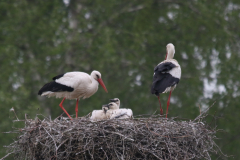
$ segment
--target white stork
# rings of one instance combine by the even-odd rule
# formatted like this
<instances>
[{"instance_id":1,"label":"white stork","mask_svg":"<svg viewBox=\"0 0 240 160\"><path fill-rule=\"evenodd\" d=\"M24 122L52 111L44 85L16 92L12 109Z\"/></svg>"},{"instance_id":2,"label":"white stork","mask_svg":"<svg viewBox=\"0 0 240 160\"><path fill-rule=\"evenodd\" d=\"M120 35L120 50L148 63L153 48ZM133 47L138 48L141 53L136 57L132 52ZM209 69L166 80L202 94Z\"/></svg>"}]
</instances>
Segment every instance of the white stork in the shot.
<instances>
[{"instance_id":1,"label":"white stork","mask_svg":"<svg viewBox=\"0 0 240 160\"><path fill-rule=\"evenodd\" d=\"M72 119L70 115L67 112L62 105L65 99L76 99L76 106L75 110L76 114L76 119L78 116L78 102L80 98L84 99L89 97L93 95L98 89L98 85L100 84L106 92L108 92L101 78L101 73L97 71L93 70L90 76L89 74L82 72L76 72L78 71L73 72L69 72L53 77L53 81L46 84L39 90L38 95L52 97L50 96L54 96L57 98L63 98L63 99L59 105L71 120Z\"/></svg>"},{"instance_id":2,"label":"white stork","mask_svg":"<svg viewBox=\"0 0 240 160\"><path fill-rule=\"evenodd\" d=\"M122 119L131 118L133 115L133 113L131 109L127 109L123 108L119 109L119 106L114 102L112 102L110 103L106 105L104 105L108 107L108 109L106 113L107 117L109 117L111 119Z\"/></svg>"},{"instance_id":3,"label":"white stork","mask_svg":"<svg viewBox=\"0 0 240 160\"><path fill-rule=\"evenodd\" d=\"M154 69L153 81L151 89L151 93L156 95L158 98L160 106L160 112L161 116L163 113L162 106L161 108L160 95L161 93L165 93L170 92L167 104L166 119L167 117L169 104L170 102L171 93L177 85L179 83L181 76L181 68L177 61L174 59L173 59L175 52L174 44L170 43L166 46L167 50L167 53L164 61L163 61L157 65Z\"/></svg>"}]
</instances>

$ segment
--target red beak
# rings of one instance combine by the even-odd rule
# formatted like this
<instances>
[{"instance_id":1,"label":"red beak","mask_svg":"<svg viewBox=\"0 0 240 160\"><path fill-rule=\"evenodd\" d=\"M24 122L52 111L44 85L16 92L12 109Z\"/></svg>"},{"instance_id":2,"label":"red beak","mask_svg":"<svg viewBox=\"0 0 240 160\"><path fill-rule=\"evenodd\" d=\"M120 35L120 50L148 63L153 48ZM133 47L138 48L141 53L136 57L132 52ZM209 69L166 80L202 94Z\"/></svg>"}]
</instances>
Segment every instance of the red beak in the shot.
<instances>
[{"instance_id":1,"label":"red beak","mask_svg":"<svg viewBox=\"0 0 240 160\"><path fill-rule=\"evenodd\" d=\"M168 53L167 51L165 59L166 60Z\"/></svg>"},{"instance_id":2,"label":"red beak","mask_svg":"<svg viewBox=\"0 0 240 160\"><path fill-rule=\"evenodd\" d=\"M99 82L99 83L107 93L108 93L107 89L104 83L100 77L97 81Z\"/></svg>"}]
</instances>

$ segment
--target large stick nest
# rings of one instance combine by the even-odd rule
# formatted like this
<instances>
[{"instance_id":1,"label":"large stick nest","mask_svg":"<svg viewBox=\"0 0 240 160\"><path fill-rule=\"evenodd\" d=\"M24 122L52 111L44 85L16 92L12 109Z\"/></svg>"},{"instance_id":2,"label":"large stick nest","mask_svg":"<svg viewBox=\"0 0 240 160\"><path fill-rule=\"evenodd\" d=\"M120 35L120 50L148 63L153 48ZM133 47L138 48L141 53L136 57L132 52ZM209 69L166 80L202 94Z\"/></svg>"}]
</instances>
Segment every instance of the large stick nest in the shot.
<instances>
[{"instance_id":1,"label":"large stick nest","mask_svg":"<svg viewBox=\"0 0 240 160\"><path fill-rule=\"evenodd\" d=\"M186 121L174 119L168 119L158 116L139 116L132 119L119 120L115 119L95 122L91 122L88 116L75 119L71 121L62 117L59 117L53 121L46 118L40 120L38 115L35 120L25 119L25 128L17 129L11 132L20 134L12 144L8 146L8 152L13 154L15 159L28 159L32 160L55 159L61 160L64 159L94 159L98 160L115 159L127 160L134 159L148 159L152 160L157 159L171 160L206 159L211 159L210 156L212 153L217 154L221 154L220 150L214 141L216 130L212 129L202 122L204 116L200 116L192 121Z\"/></svg>"}]
</instances>

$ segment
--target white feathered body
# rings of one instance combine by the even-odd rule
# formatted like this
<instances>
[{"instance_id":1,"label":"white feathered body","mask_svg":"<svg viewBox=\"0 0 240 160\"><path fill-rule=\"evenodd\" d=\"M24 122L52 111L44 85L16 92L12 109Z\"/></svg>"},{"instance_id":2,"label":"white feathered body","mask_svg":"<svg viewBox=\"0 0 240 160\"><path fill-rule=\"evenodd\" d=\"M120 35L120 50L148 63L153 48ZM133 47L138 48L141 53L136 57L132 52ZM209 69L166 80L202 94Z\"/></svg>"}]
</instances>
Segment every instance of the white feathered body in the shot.
<instances>
[{"instance_id":1,"label":"white feathered body","mask_svg":"<svg viewBox=\"0 0 240 160\"><path fill-rule=\"evenodd\" d=\"M127 109L123 108L122 109L118 109L108 110L106 114L108 115L106 116L110 118L108 119L115 119L113 118L118 119L122 119L131 118L133 117L133 113L131 109Z\"/></svg>"},{"instance_id":2,"label":"white feathered body","mask_svg":"<svg viewBox=\"0 0 240 160\"><path fill-rule=\"evenodd\" d=\"M177 78L180 80L181 78L181 68L178 62L176 61L178 60L172 59L169 59L165 60L158 64L159 65L163 63L169 62L174 64L175 65L177 66L173 68L171 70L169 71L165 73L169 73L172 77ZM172 91L176 88L177 84L176 84L173 86L167 87L165 91L162 93L166 93Z\"/></svg>"},{"instance_id":3,"label":"white feathered body","mask_svg":"<svg viewBox=\"0 0 240 160\"><path fill-rule=\"evenodd\" d=\"M89 97L93 95L98 89L99 82L96 80L91 76L86 73L82 72L68 72L61 77L55 80L55 82L69 87L73 88L73 91L71 92L66 91L56 92L48 91L43 93L41 96L46 96L50 97L54 96L57 98L61 98L65 97L67 99L78 99L82 98L84 99Z\"/></svg>"},{"instance_id":4,"label":"white feathered body","mask_svg":"<svg viewBox=\"0 0 240 160\"><path fill-rule=\"evenodd\" d=\"M90 120L95 121L97 121L109 119L106 114L103 110L94 110L91 115Z\"/></svg>"},{"instance_id":5,"label":"white feathered body","mask_svg":"<svg viewBox=\"0 0 240 160\"><path fill-rule=\"evenodd\" d=\"M103 110L94 110L91 115L90 120L95 121L105 120L110 119L124 119L131 118L133 117L133 113L131 109L126 109L122 108L124 109L113 109L107 110L106 114Z\"/></svg>"}]
</instances>

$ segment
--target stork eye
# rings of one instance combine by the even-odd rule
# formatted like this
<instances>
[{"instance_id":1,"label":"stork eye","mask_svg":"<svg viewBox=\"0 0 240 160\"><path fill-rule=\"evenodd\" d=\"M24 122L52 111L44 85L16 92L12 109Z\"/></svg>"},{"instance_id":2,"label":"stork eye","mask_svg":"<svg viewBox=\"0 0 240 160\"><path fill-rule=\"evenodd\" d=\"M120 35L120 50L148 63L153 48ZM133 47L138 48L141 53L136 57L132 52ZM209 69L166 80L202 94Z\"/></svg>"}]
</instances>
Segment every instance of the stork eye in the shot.
<instances>
[{"instance_id":1,"label":"stork eye","mask_svg":"<svg viewBox=\"0 0 240 160\"><path fill-rule=\"evenodd\" d=\"M95 75L97 76L98 79L99 77L99 75Z\"/></svg>"}]
</instances>

